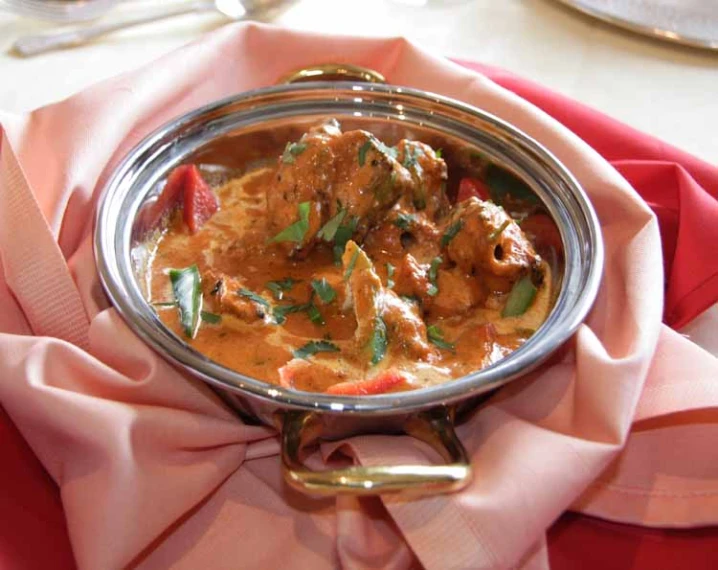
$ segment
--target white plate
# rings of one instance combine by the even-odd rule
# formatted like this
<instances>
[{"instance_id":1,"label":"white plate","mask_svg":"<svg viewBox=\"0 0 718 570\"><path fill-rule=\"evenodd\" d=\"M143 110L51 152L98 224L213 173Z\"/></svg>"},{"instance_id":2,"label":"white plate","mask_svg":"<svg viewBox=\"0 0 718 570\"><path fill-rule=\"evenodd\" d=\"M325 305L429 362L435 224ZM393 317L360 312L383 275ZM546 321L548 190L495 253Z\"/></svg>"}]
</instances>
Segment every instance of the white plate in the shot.
<instances>
[{"instance_id":1,"label":"white plate","mask_svg":"<svg viewBox=\"0 0 718 570\"><path fill-rule=\"evenodd\" d=\"M655 38L703 49L718 50L718 0L557 0L583 13L608 23L628 30Z\"/></svg>"}]
</instances>

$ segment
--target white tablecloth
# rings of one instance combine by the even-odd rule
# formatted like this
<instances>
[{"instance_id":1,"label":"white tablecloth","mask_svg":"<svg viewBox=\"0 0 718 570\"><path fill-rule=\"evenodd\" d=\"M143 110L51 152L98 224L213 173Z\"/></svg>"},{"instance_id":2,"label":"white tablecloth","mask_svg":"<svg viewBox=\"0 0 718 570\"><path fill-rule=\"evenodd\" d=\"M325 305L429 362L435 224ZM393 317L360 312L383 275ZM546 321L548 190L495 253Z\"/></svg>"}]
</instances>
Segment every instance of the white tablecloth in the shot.
<instances>
[{"instance_id":1,"label":"white tablecloth","mask_svg":"<svg viewBox=\"0 0 718 570\"><path fill-rule=\"evenodd\" d=\"M718 53L702 52L644 39L593 21L549 0L477 0L464 2L431 0L420 8L421 0L296 0L271 19L274 23L302 30L375 36L403 35L441 54L500 66L563 93L713 163L718 163ZM85 46L24 60L7 52L17 36L51 30L54 25L22 18L0 8L0 111L23 111L66 97L101 79L137 67L227 22L216 13L183 17L114 34ZM134 11L155 9L171 2L163 0L135 0L122 2L103 18L103 22L117 20Z\"/></svg>"}]
</instances>

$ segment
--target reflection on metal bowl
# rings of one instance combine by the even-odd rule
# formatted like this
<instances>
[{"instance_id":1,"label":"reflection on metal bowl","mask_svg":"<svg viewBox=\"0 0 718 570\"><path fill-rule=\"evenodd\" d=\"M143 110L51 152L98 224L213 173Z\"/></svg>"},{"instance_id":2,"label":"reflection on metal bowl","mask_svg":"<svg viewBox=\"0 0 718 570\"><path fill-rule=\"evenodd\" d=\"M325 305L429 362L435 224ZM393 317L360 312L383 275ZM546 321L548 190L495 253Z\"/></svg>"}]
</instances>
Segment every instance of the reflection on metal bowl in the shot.
<instances>
[{"instance_id":1,"label":"reflection on metal bowl","mask_svg":"<svg viewBox=\"0 0 718 570\"><path fill-rule=\"evenodd\" d=\"M162 127L135 147L118 167L105 188L96 220L95 251L99 272L109 298L131 328L162 355L213 386L233 408L249 421L280 422L285 477L290 484L309 492L324 493L349 492L371 494L390 491L438 492L458 489L469 483L470 471L465 451L453 432L455 404L471 405L479 397L534 369L566 342L589 312L597 293L603 265L603 249L598 222L588 199L576 180L545 148L510 125L478 109L431 93L390 85L341 82L312 82L268 88L241 94L191 112ZM260 162L280 154L287 141L295 139L309 127L330 117L339 119L345 128L361 128L389 141L412 137L442 149L449 166L468 152L478 152L496 166L524 181L555 221L563 242L565 261L553 310L541 328L519 349L485 369L459 379L425 389L367 397L330 395L292 390L244 376L204 357L163 325L143 295L138 212L156 197L168 173L181 162L196 162L242 174ZM353 468L318 473L306 470L299 459L301 448L320 437L333 438L366 431L404 431L429 443L446 457L448 465Z\"/></svg>"}]
</instances>

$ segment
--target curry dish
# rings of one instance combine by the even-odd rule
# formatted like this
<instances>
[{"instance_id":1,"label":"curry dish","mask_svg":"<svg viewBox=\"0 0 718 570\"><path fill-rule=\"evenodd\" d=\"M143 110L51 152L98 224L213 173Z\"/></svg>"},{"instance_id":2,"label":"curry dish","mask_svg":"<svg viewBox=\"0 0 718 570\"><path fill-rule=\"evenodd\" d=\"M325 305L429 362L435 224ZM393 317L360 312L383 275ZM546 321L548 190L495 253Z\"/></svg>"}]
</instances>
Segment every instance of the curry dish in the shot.
<instances>
[{"instance_id":1,"label":"curry dish","mask_svg":"<svg viewBox=\"0 0 718 570\"><path fill-rule=\"evenodd\" d=\"M294 389L343 395L367 395L420 388L458 378L491 365L522 345L546 319L553 303L555 266L547 262L549 256L560 256L561 241L554 224L535 202L524 204L509 192L499 204L479 176L462 179L457 191L447 191L447 165L439 150L414 140L402 140L390 147L363 130L342 132L337 121L327 121L288 144L276 163L259 168L211 189L195 165L182 165L171 173L159 199L144 215L153 224L161 214L170 218L150 241L151 257L145 277L149 299L163 323L208 358L248 376Z\"/></svg>"}]
</instances>

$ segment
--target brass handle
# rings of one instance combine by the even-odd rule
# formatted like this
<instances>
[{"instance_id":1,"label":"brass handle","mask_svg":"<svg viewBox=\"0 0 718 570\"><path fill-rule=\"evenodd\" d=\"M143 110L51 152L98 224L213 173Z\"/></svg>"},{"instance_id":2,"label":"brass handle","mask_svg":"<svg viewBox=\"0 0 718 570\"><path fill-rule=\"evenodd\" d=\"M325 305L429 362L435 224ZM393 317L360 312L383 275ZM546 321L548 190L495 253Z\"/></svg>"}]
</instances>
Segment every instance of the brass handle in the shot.
<instances>
[{"instance_id":1,"label":"brass handle","mask_svg":"<svg viewBox=\"0 0 718 570\"><path fill-rule=\"evenodd\" d=\"M278 83L283 84L287 84L311 81L354 81L385 84L386 80L383 75L371 69L359 66L347 64L329 63L305 67L291 72L280 79Z\"/></svg>"},{"instance_id":2,"label":"brass handle","mask_svg":"<svg viewBox=\"0 0 718 570\"><path fill-rule=\"evenodd\" d=\"M403 426L406 433L429 444L449 462L444 465L359 466L323 471L311 471L302 464L299 457L301 449L320 438L322 429L319 415L313 412L291 411L284 413L281 452L285 479L290 486L306 493L330 495L344 493L359 495L373 495L392 492L405 492L417 494L440 493L460 490L469 484L472 474L468 457L453 428L452 412L444 408L437 408L411 416Z\"/></svg>"}]
</instances>

